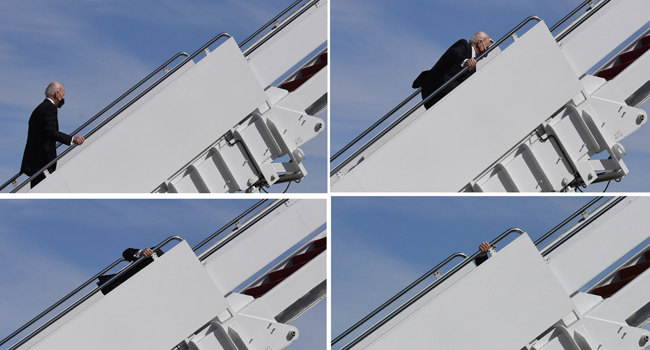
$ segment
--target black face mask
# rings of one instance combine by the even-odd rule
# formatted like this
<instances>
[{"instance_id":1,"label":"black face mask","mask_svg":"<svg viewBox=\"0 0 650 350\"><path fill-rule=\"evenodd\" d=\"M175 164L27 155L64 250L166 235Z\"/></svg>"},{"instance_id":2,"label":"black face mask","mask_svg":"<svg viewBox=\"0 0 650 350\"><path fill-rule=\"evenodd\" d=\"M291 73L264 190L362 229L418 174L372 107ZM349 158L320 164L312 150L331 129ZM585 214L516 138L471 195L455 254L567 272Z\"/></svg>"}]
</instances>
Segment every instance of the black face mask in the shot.
<instances>
[{"instance_id":1,"label":"black face mask","mask_svg":"<svg viewBox=\"0 0 650 350\"><path fill-rule=\"evenodd\" d=\"M58 108L60 108L64 105L65 99L63 98L59 101Z\"/></svg>"}]
</instances>

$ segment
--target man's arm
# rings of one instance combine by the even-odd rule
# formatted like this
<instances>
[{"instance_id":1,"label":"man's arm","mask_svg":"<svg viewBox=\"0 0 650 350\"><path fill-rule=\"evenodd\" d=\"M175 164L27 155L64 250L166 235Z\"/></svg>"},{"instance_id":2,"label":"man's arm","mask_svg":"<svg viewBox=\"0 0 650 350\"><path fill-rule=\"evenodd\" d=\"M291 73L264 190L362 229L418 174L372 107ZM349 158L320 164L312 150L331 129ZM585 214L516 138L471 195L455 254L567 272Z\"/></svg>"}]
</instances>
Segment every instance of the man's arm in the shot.
<instances>
[{"instance_id":1,"label":"man's arm","mask_svg":"<svg viewBox=\"0 0 650 350\"><path fill-rule=\"evenodd\" d=\"M484 262L488 259L488 252L491 248L489 244L490 243L484 242L479 245L479 249L481 252L481 254L475 258L474 263L478 266ZM492 244L492 248L497 248L497 246Z\"/></svg>"},{"instance_id":2,"label":"man's arm","mask_svg":"<svg viewBox=\"0 0 650 350\"><path fill-rule=\"evenodd\" d=\"M44 119L47 135L49 138L53 138L57 141L69 145L72 143L72 136L63 133L58 130L56 111L49 108L46 108Z\"/></svg>"}]
</instances>

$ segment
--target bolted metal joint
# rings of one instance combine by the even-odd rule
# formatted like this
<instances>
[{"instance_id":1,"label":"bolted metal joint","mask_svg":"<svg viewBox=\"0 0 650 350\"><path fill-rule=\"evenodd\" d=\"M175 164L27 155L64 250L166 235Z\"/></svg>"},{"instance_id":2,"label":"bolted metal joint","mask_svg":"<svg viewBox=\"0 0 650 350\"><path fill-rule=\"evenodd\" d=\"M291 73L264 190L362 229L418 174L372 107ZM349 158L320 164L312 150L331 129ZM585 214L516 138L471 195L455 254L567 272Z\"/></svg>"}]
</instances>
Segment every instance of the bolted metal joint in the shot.
<instances>
[{"instance_id":1,"label":"bolted metal joint","mask_svg":"<svg viewBox=\"0 0 650 350\"><path fill-rule=\"evenodd\" d=\"M287 336L289 340L292 340L296 335L297 334L295 330L291 330L289 331Z\"/></svg>"},{"instance_id":2,"label":"bolted metal joint","mask_svg":"<svg viewBox=\"0 0 650 350\"><path fill-rule=\"evenodd\" d=\"M645 335L642 335L641 339L641 343L642 345L647 343L650 339L650 336L647 334L643 334Z\"/></svg>"},{"instance_id":3,"label":"bolted metal joint","mask_svg":"<svg viewBox=\"0 0 650 350\"><path fill-rule=\"evenodd\" d=\"M644 122L645 120L645 115L641 114L639 114L637 118L637 123L640 124Z\"/></svg>"}]
</instances>

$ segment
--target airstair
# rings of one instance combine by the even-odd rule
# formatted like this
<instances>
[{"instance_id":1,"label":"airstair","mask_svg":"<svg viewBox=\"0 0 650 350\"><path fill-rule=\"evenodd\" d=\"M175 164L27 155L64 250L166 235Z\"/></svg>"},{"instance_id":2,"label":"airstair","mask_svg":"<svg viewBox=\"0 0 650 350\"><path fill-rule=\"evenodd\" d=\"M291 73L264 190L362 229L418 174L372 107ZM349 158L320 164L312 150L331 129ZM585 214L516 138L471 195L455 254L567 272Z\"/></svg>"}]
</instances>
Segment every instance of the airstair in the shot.
<instances>
[{"instance_id":1,"label":"airstair","mask_svg":"<svg viewBox=\"0 0 650 350\"><path fill-rule=\"evenodd\" d=\"M154 257L154 261L105 295L96 287L89 291L99 279L124 261L119 259L0 342L0 346L14 342L8 349L114 349L124 347L144 349L205 350L243 350L283 349L299 338L299 330L290 324L326 296L326 254L317 254L302 262L293 262L296 268L262 293L251 296L245 292L266 281L269 275L285 274L295 258L312 251L315 244L322 247L326 234L326 200L294 200L284 199L272 201L262 200L192 249L182 237L172 236L160 243L156 248L165 248L164 255ZM145 258L141 258L122 269L102 285L107 285L118 279ZM175 242L169 250L167 245Z\"/></svg>"},{"instance_id":2,"label":"airstair","mask_svg":"<svg viewBox=\"0 0 650 350\"><path fill-rule=\"evenodd\" d=\"M639 32L650 20L650 3L642 0L602 0L596 3L587 0L550 29L543 20L534 16L523 21L478 57L479 65L475 74L428 110L423 107L424 101L415 104L399 117L397 112L407 108L420 92L414 93L333 156L331 162L346 154L351 154L334 166L330 174L332 190L338 192L442 191L481 192L571 192L594 183L622 179L629 171L623 159L627 153L621 141L647 123L647 113L638 107L650 98L650 56L647 52L649 30ZM373 135L378 127L391 118L395 119L382 130ZM522 35L516 34L530 23L535 24ZM499 47L511 37L512 43L503 50ZM361 146L354 145L367 138L367 142ZM445 83L429 99L445 88ZM466 96L472 96L471 103L467 103ZM597 65L611 55L612 59ZM466 68L446 84L465 72Z\"/></svg>"},{"instance_id":3,"label":"airstair","mask_svg":"<svg viewBox=\"0 0 650 350\"><path fill-rule=\"evenodd\" d=\"M307 156L300 147L320 134L325 129L325 121L318 116L327 109L327 31L328 21L327 0L298 0L240 44L227 33L219 34L191 55L182 52L171 58L73 133L79 134L93 123L100 123L85 134L86 142L80 146L72 146L59 153L56 172L49 173L46 166L36 174L44 173L48 178L29 191L30 178L18 183L21 172L8 180L0 190L14 184L13 192L211 192L222 193L242 191L257 192L274 184L298 181L308 174L303 162ZM108 118L103 115L140 89L139 94L126 102ZM159 72L165 72L160 78L147 85ZM181 58L181 62L169 70L170 65Z\"/></svg>"},{"instance_id":4,"label":"airstair","mask_svg":"<svg viewBox=\"0 0 650 350\"><path fill-rule=\"evenodd\" d=\"M417 348L456 349L506 349L551 350L642 349L650 345L650 331L642 328L650 321L650 273L646 269L649 263L647 251L650 202L647 197L631 198L619 197L606 199L596 198L535 242L520 228L509 229L489 243L494 244L513 234L517 237L498 252L492 250L490 258L477 267L473 262L480 252L470 255L455 253L332 341L332 350ZM397 307L395 301L412 290L417 293ZM416 286L431 275L436 276L436 280L423 288ZM452 266L445 274L439 272L445 265ZM376 316L387 310L391 311L380 319ZM459 258L464 259L455 265L448 264Z\"/></svg>"}]
</instances>

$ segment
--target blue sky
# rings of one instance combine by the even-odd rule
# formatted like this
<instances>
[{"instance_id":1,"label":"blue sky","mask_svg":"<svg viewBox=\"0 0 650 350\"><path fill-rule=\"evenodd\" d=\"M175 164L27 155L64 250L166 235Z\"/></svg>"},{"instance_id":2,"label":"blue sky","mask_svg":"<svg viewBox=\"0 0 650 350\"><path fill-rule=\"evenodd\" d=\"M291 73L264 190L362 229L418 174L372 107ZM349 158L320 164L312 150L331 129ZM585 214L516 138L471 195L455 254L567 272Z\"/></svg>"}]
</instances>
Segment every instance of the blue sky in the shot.
<instances>
[{"instance_id":1,"label":"blue sky","mask_svg":"<svg viewBox=\"0 0 650 350\"><path fill-rule=\"evenodd\" d=\"M32 110L44 99L44 91L48 83L55 80L66 85L66 104L59 112L60 131L70 133L175 54L182 51L191 54L219 33L228 31L239 43L291 4L293 0L246 1L224 0L216 1L200 0L188 2L165 0L124 1L84 0L51 1L37 0L26 2L3 1L0 5L0 106L0 176L1 184L19 171L27 133L27 122ZM327 187L327 137L324 133L302 147L307 156L305 162L309 175L299 184L293 184L288 192L325 192ZM278 185L272 190L282 192L287 185Z\"/></svg>"},{"instance_id":2,"label":"blue sky","mask_svg":"<svg viewBox=\"0 0 650 350\"><path fill-rule=\"evenodd\" d=\"M173 235L182 236L192 248L259 200L1 200L0 205L0 272L0 338L5 337L121 256L122 251L129 247L150 247ZM290 347L295 350L308 349L323 349L326 344L326 301L320 303L293 323L301 331L300 338Z\"/></svg>"},{"instance_id":3,"label":"blue sky","mask_svg":"<svg viewBox=\"0 0 650 350\"><path fill-rule=\"evenodd\" d=\"M478 245L483 241L490 241L510 228L517 227L527 232L533 241L540 237L592 199L586 196L556 197L507 197L332 197L332 257L331 276L332 282L331 305L332 338L334 338L433 267L455 252L462 252L469 256L478 251ZM514 234L499 244L498 251L515 238ZM332 348L338 349L353 338L348 338ZM449 264L449 269L463 259L458 259ZM393 309L405 300L394 304ZM369 327L374 322L370 322L364 329Z\"/></svg>"},{"instance_id":4,"label":"blue sky","mask_svg":"<svg viewBox=\"0 0 650 350\"><path fill-rule=\"evenodd\" d=\"M449 46L461 38L467 39L477 31L486 31L496 41L526 18L533 15L541 17L551 27L583 1L577 0L550 0L546 1L524 0L419 0L406 2L395 0L349 0L331 2L331 46L333 67L331 74L331 155L336 152L412 93L411 83L421 71L430 69ZM646 126L621 142L628 152L624 160L631 171L621 183L612 183L607 191L648 191L650 186L646 180L650 170L650 128ZM592 191L603 191L605 184L597 184L587 188ZM650 105L641 107L647 110ZM336 163L344 159L343 155Z\"/></svg>"}]
</instances>

